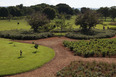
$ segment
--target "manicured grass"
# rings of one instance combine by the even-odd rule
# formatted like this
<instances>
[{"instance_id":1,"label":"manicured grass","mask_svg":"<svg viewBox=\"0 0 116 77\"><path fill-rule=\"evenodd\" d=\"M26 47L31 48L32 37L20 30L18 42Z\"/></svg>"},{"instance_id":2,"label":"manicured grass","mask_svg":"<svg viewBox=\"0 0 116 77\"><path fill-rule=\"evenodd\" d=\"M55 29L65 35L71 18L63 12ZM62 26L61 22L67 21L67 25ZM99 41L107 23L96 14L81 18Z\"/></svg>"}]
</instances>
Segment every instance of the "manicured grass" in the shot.
<instances>
[{"instance_id":1,"label":"manicured grass","mask_svg":"<svg viewBox=\"0 0 116 77\"><path fill-rule=\"evenodd\" d=\"M12 21L6 20L0 20L0 31L6 30L19 29L24 29L29 30L31 28L28 24L25 19L20 19L22 20L10 20ZM72 16L70 20L65 20L65 23L70 23L70 24L74 30L76 27L77 29L81 26L78 25L77 27L75 24L75 20L76 16ZM104 24L108 25L107 26L105 26L107 30L107 27L116 27L116 26L109 25L109 24L111 21L108 22L108 21L105 22L104 20ZM98 25L97 24L95 28L98 29L103 29L103 25L99 24ZM58 19L55 19L50 22L53 23ZM17 25L17 23L18 22L21 24ZM111 20L111 18L106 19L109 20ZM67 26L68 29L70 26ZM56 27L55 29L57 29Z\"/></svg>"},{"instance_id":2,"label":"manicured grass","mask_svg":"<svg viewBox=\"0 0 116 77\"><path fill-rule=\"evenodd\" d=\"M20 29L27 29L27 30L31 28L24 19L22 20L10 20L12 21L4 20L0 20L0 31L7 30ZM19 22L19 25L16 23Z\"/></svg>"},{"instance_id":3,"label":"manicured grass","mask_svg":"<svg viewBox=\"0 0 116 77\"><path fill-rule=\"evenodd\" d=\"M10 41L6 39L0 39L0 76L5 75L10 75L24 72L32 70L42 66L44 64L50 61L55 55L54 50L50 48L42 46L39 46L38 49L36 49L34 48L34 44L29 44L14 42ZM22 50L22 57L20 57L20 50Z\"/></svg>"},{"instance_id":4,"label":"manicured grass","mask_svg":"<svg viewBox=\"0 0 116 77\"><path fill-rule=\"evenodd\" d=\"M102 62L94 62L96 61L90 62L88 62L84 61L86 62L82 61L74 61L70 63L71 64L67 66L58 72L57 73L57 77L116 77L116 64L113 63L111 64L106 63Z\"/></svg>"},{"instance_id":5,"label":"manicured grass","mask_svg":"<svg viewBox=\"0 0 116 77\"><path fill-rule=\"evenodd\" d=\"M95 39L97 40L83 41L85 40L75 42L65 41L63 42L64 46L70 48L71 51L74 51L74 55L76 55L84 57L109 57L116 56L116 39L104 39L106 40L102 39Z\"/></svg>"}]
</instances>

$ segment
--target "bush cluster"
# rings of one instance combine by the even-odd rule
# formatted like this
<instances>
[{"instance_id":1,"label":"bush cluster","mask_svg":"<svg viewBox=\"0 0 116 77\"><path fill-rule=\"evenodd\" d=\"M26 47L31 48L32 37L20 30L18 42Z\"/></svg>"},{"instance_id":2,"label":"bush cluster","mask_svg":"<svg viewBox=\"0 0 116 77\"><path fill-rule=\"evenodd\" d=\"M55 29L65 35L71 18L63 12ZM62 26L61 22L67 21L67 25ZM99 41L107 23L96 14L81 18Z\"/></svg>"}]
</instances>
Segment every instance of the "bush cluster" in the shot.
<instances>
[{"instance_id":1,"label":"bush cluster","mask_svg":"<svg viewBox=\"0 0 116 77\"><path fill-rule=\"evenodd\" d=\"M110 25L116 25L116 22L112 22L110 23L108 24Z\"/></svg>"},{"instance_id":2,"label":"bush cluster","mask_svg":"<svg viewBox=\"0 0 116 77\"><path fill-rule=\"evenodd\" d=\"M116 27L111 27L108 29L113 30L115 30L116 32Z\"/></svg>"},{"instance_id":3,"label":"bush cluster","mask_svg":"<svg viewBox=\"0 0 116 77\"><path fill-rule=\"evenodd\" d=\"M110 64L102 62L97 63L97 62L94 61L92 62L76 61L72 61L74 62L70 62L72 63L58 72L57 73L57 77L115 77L116 73L116 64L112 64L114 63Z\"/></svg>"},{"instance_id":4,"label":"bush cluster","mask_svg":"<svg viewBox=\"0 0 116 77\"><path fill-rule=\"evenodd\" d=\"M66 34L66 37L76 39L91 39L100 38L98 39L103 38L109 38L115 36L116 32L112 30L94 30L96 31L84 32L80 32L82 31L76 32L71 32Z\"/></svg>"},{"instance_id":5,"label":"bush cluster","mask_svg":"<svg viewBox=\"0 0 116 77\"><path fill-rule=\"evenodd\" d=\"M33 32L33 31L19 30L11 30L7 31L0 31L0 37L5 38L13 39L24 40L29 40L38 39L45 38L53 36L53 34L49 32L37 33Z\"/></svg>"},{"instance_id":6,"label":"bush cluster","mask_svg":"<svg viewBox=\"0 0 116 77\"><path fill-rule=\"evenodd\" d=\"M70 48L71 51L74 51L74 55L76 55L84 57L109 57L116 56L116 40L114 39L110 39L104 40L98 39L94 40L96 39L88 41L81 40L83 41L74 42L66 41L63 42L64 46Z\"/></svg>"}]
</instances>

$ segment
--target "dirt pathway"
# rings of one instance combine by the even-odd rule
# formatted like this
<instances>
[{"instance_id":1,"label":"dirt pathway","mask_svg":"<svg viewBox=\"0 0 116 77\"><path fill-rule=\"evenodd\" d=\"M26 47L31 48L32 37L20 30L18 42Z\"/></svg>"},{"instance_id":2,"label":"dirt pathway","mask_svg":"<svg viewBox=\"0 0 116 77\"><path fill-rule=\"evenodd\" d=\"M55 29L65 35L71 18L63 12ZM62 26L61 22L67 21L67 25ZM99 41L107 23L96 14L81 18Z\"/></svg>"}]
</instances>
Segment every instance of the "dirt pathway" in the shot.
<instances>
[{"instance_id":1,"label":"dirt pathway","mask_svg":"<svg viewBox=\"0 0 116 77\"><path fill-rule=\"evenodd\" d=\"M69 64L71 63L69 62L76 60L90 61L97 60L95 61L110 62L108 63L115 62L116 64L116 58L83 58L78 56L74 56L69 50L70 49L65 48L62 43L65 39L66 40L75 41L75 40L64 37L59 37L61 38L57 37L51 37L51 38L36 40L31 40L19 41L17 42L30 43L34 42L40 45L43 45L54 49L56 54L54 59L48 63L37 69L29 72L24 73L11 76L6 76L9 77L55 77L56 73L57 72L63 68L64 67L68 65Z\"/></svg>"}]
</instances>

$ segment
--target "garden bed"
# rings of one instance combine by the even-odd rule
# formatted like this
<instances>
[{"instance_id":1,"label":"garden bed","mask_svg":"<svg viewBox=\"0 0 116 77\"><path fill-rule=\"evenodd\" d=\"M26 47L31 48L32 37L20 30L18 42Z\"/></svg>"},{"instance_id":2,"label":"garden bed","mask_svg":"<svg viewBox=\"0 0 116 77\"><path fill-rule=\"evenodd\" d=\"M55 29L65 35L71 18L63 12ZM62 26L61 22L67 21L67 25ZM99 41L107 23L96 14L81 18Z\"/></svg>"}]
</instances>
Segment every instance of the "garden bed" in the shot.
<instances>
[{"instance_id":1,"label":"garden bed","mask_svg":"<svg viewBox=\"0 0 116 77\"><path fill-rule=\"evenodd\" d=\"M115 77L116 75L116 64L113 63L111 64L100 62L94 62L96 61L90 62L78 61L74 61L72 62L71 63L71 64L61 70L62 71L57 72L57 77Z\"/></svg>"},{"instance_id":2,"label":"garden bed","mask_svg":"<svg viewBox=\"0 0 116 77\"><path fill-rule=\"evenodd\" d=\"M84 40L76 42L66 41L63 42L64 46L70 48L71 52L72 50L75 56L76 55L84 57L116 57L116 39L109 39L105 40L97 39L96 40L84 41Z\"/></svg>"},{"instance_id":3,"label":"garden bed","mask_svg":"<svg viewBox=\"0 0 116 77\"><path fill-rule=\"evenodd\" d=\"M104 38L108 38L112 37L116 35L116 32L112 30L93 30L89 32L80 32L82 31L75 32L71 32L66 34L66 37L76 39L86 39L84 40L88 39L86 40L91 39L97 39Z\"/></svg>"},{"instance_id":4,"label":"garden bed","mask_svg":"<svg viewBox=\"0 0 116 77\"><path fill-rule=\"evenodd\" d=\"M53 35L53 33L49 32L41 32L43 33L36 32L36 33L32 31L20 30L9 30L5 31L0 31L0 37L5 38L13 39L24 40L31 40L45 38L54 36Z\"/></svg>"}]
</instances>

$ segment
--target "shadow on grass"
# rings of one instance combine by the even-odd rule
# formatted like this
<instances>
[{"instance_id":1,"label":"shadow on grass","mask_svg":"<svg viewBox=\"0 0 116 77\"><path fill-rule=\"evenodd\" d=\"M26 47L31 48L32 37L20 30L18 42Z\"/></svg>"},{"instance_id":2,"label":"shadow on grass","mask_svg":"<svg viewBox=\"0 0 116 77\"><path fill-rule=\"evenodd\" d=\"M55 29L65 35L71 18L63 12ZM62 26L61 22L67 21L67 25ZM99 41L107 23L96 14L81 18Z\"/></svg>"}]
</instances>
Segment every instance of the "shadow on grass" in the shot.
<instances>
[{"instance_id":1,"label":"shadow on grass","mask_svg":"<svg viewBox=\"0 0 116 77\"><path fill-rule=\"evenodd\" d=\"M33 51L35 52L31 52L34 54L38 53L40 51Z\"/></svg>"},{"instance_id":2,"label":"shadow on grass","mask_svg":"<svg viewBox=\"0 0 116 77\"><path fill-rule=\"evenodd\" d=\"M19 59L23 58L25 57L21 56L19 57L17 58Z\"/></svg>"}]
</instances>

